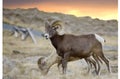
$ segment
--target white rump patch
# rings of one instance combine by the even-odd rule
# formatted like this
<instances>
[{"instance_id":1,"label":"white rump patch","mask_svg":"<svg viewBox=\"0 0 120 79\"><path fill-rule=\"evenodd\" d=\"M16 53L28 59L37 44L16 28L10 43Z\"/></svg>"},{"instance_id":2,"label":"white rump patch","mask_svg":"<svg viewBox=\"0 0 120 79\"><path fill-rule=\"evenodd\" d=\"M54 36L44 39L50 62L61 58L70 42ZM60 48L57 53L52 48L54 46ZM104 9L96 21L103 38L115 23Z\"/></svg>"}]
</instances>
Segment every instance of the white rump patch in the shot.
<instances>
[{"instance_id":1,"label":"white rump patch","mask_svg":"<svg viewBox=\"0 0 120 79\"><path fill-rule=\"evenodd\" d=\"M100 36L97 34L95 34L96 39L103 45L104 45L105 39Z\"/></svg>"}]
</instances>

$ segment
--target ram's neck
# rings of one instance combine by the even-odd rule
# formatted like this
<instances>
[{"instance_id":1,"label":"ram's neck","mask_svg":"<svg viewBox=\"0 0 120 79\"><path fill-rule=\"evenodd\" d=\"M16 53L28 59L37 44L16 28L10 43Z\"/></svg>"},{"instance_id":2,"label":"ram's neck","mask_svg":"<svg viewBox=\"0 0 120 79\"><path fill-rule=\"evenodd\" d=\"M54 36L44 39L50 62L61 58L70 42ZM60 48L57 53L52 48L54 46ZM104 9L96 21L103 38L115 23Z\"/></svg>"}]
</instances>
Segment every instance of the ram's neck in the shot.
<instances>
[{"instance_id":1,"label":"ram's neck","mask_svg":"<svg viewBox=\"0 0 120 79\"><path fill-rule=\"evenodd\" d=\"M58 34L54 35L54 36L50 38L52 45L57 49L59 44L62 42L63 36L64 35L59 35Z\"/></svg>"}]
</instances>

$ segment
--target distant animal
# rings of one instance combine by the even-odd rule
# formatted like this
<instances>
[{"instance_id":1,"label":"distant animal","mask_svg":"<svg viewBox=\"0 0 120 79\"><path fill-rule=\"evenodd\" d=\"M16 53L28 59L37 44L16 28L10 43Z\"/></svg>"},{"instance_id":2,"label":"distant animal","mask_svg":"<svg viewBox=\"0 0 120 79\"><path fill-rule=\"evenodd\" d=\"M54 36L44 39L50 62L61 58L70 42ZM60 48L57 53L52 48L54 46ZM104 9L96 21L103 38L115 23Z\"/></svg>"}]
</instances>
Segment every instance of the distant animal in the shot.
<instances>
[{"instance_id":1,"label":"distant animal","mask_svg":"<svg viewBox=\"0 0 120 79\"><path fill-rule=\"evenodd\" d=\"M21 35L21 39L24 40L26 39L29 34L26 28L22 27L18 26L20 27L13 27L13 33L15 37L18 37L19 33Z\"/></svg>"},{"instance_id":2,"label":"distant animal","mask_svg":"<svg viewBox=\"0 0 120 79\"><path fill-rule=\"evenodd\" d=\"M37 44L37 42L35 38L33 32L32 34L32 29L31 28L27 28L19 26L17 27L13 27L13 31L12 29L13 33L11 35L15 34L13 35L16 37L18 37L20 35L22 40L24 40L29 36L30 36L35 44ZM42 34L41 33L41 35L42 35Z\"/></svg>"},{"instance_id":3,"label":"distant animal","mask_svg":"<svg viewBox=\"0 0 120 79\"><path fill-rule=\"evenodd\" d=\"M60 64L62 64L63 72L64 75L66 72L67 67L67 63L71 57L82 59L80 58L89 58L90 56L94 56L92 57L96 60L98 67L97 74L99 74L100 69L99 58L100 58L106 63L109 73L110 71L110 67L108 59L106 58L103 52L102 44L103 44L105 40L100 36L96 34L81 35L77 36L71 34L67 34L59 35L59 33L57 31L58 28L62 28L61 21L57 20L49 21L50 20L46 21L45 26L45 31L46 31L45 35L46 39L50 39L50 40L52 44L56 50L57 54L61 57L61 61Z\"/></svg>"}]
</instances>

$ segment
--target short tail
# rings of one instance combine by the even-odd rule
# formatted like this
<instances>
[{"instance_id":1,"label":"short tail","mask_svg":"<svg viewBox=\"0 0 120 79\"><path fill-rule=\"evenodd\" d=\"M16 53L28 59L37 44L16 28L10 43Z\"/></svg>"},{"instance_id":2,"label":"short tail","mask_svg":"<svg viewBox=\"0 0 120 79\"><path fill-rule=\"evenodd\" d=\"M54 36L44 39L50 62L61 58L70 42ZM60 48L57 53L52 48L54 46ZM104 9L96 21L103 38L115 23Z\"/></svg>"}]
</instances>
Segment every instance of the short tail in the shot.
<instances>
[{"instance_id":1,"label":"short tail","mask_svg":"<svg viewBox=\"0 0 120 79\"><path fill-rule=\"evenodd\" d=\"M105 44L103 43L107 41L99 35L97 34L95 34L96 39L103 45Z\"/></svg>"}]
</instances>

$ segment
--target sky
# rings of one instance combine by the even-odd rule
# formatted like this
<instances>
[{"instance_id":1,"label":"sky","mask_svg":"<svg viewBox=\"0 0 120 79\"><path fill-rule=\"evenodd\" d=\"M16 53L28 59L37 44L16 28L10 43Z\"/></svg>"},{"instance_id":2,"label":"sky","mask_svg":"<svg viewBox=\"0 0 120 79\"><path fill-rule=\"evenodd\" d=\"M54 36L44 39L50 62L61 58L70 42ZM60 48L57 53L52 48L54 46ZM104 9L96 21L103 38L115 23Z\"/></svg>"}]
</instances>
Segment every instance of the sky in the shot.
<instances>
[{"instance_id":1,"label":"sky","mask_svg":"<svg viewBox=\"0 0 120 79\"><path fill-rule=\"evenodd\" d=\"M74 15L78 17L89 16L93 18L97 18L105 20L114 19L118 19L118 0L3 0L3 7L6 8L14 9L17 8L23 8L27 9L28 8L37 8L42 11L49 12L57 12L66 14L70 14Z\"/></svg>"}]
</instances>

